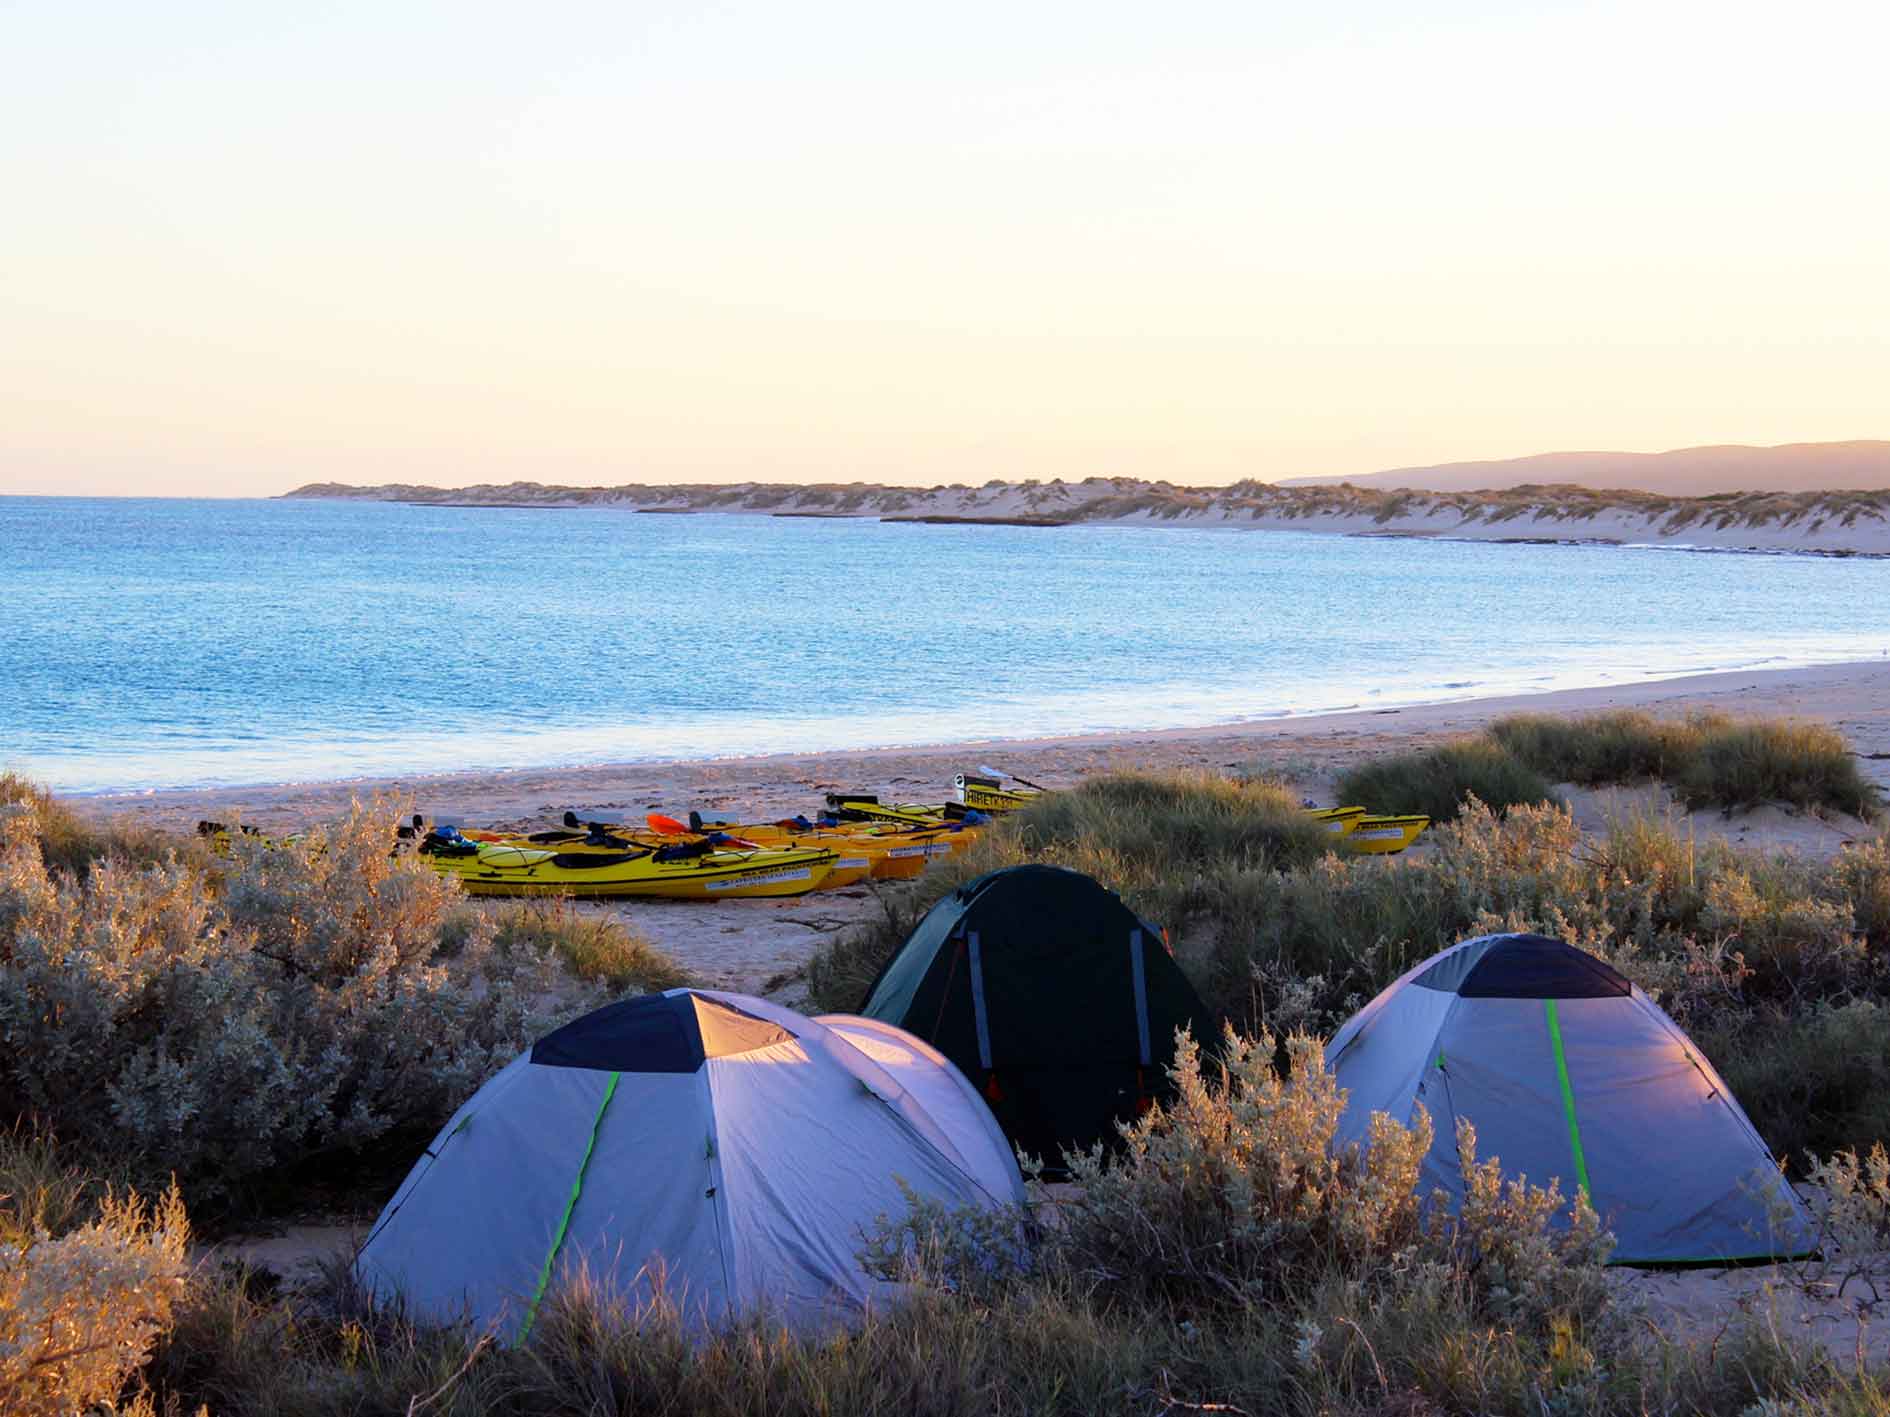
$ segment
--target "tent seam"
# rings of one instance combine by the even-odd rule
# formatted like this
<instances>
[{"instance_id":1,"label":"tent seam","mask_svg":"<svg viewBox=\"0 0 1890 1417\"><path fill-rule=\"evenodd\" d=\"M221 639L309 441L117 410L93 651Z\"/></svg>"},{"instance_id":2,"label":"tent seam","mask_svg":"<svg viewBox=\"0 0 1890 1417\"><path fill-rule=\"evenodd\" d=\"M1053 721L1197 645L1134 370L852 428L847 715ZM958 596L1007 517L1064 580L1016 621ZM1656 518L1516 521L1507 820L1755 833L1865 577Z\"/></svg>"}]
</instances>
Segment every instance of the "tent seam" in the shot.
<instances>
[{"instance_id":1,"label":"tent seam","mask_svg":"<svg viewBox=\"0 0 1890 1417\"><path fill-rule=\"evenodd\" d=\"M521 1346L528 1337L549 1282L555 1260L566 1239L570 1221L579 1197L604 1114L614 1095L622 1073L613 1071L610 1075L603 1096L593 1117L584 1152L572 1184L572 1189L551 1244L544 1261L522 1325L514 1346Z\"/></svg>"},{"instance_id":2,"label":"tent seam","mask_svg":"<svg viewBox=\"0 0 1890 1417\"><path fill-rule=\"evenodd\" d=\"M1545 1012L1565 1114L1570 1145L1578 1187L1583 1195L1592 1199L1592 1193L1585 1161L1576 1106L1567 1065L1556 999L1544 999Z\"/></svg>"},{"instance_id":3,"label":"tent seam","mask_svg":"<svg viewBox=\"0 0 1890 1417\"><path fill-rule=\"evenodd\" d=\"M710 1196L712 1217L716 1226L718 1256L723 1276L725 1313L732 1313L736 1306L736 1289L733 1261L734 1228L729 1204L726 1168L723 1161L711 1069L706 1061L700 1073L706 1104L704 1109L708 1130L710 1177L714 1194Z\"/></svg>"}]
</instances>

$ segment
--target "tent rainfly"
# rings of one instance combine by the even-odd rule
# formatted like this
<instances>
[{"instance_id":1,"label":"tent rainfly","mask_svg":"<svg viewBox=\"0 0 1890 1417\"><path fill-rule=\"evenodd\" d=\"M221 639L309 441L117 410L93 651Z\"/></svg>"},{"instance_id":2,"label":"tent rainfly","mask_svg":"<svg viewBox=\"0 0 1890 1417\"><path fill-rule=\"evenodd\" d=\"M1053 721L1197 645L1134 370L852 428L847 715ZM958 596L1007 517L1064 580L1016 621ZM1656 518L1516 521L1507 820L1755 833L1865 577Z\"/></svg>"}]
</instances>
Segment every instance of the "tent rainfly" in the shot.
<instances>
[{"instance_id":1,"label":"tent rainfly","mask_svg":"<svg viewBox=\"0 0 1890 1417\"><path fill-rule=\"evenodd\" d=\"M1140 920L1115 894L1081 872L1033 863L987 873L938 901L883 969L860 1012L901 1027L930 1042L961 1068L986 1097L1006 1134L1021 1149L1055 1166L1063 1151L1115 1141L1117 1120L1131 1120L1148 1101L1167 1097L1177 1027L1187 1028L1203 1044L1214 1040L1207 1010L1172 958L1158 929Z\"/></svg>"},{"instance_id":2,"label":"tent rainfly","mask_svg":"<svg viewBox=\"0 0 1890 1417\"><path fill-rule=\"evenodd\" d=\"M659 1281L698 1332L757 1310L801 1333L817 1333L849 1320L895 1286L865 1273L857 1256L876 1217L906 1212L900 1184L951 1207L1021 1203L1022 1180L1001 1132L969 1083L934 1050L882 1022L837 1016L814 1020L754 998L680 988L610 1004L549 1034L496 1075L448 1121L387 1205L356 1260L366 1287L436 1321L466 1320L518 1340L526 1337L547 1295L579 1268L634 1303L648 1301Z\"/></svg>"},{"instance_id":3,"label":"tent rainfly","mask_svg":"<svg viewBox=\"0 0 1890 1417\"><path fill-rule=\"evenodd\" d=\"M1326 1062L1349 1095L1337 1140L1365 1144L1374 1111L1408 1124L1418 1103L1428 1109L1436 1131L1420 1184L1461 1201L1462 1183L1455 1141L1456 1119L1468 1118L1476 1129L1478 1156L1499 1158L1505 1175L1543 1185L1558 1179L1564 1196L1582 1190L1617 1240L1613 1263L1654 1265L1714 1264L1796 1257L1814 1248L1812 1221L1725 1083L1682 1030L1646 995L1603 961L1557 940L1526 933L1473 938L1428 959L1382 991L1339 1030L1327 1047Z\"/></svg>"}]
</instances>

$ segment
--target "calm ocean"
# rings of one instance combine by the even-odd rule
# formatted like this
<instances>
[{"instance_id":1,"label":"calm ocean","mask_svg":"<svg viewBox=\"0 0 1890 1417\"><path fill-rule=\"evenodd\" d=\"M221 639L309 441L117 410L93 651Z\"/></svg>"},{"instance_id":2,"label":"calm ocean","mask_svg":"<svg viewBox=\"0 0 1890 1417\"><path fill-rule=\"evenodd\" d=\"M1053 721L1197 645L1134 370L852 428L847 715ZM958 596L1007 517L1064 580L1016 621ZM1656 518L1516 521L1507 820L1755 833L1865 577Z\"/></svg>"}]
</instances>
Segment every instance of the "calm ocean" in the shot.
<instances>
[{"instance_id":1,"label":"calm ocean","mask_svg":"<svg viewBox=\"0 0 1890 1417\"><path fill-rule=\"evenodd\" d=\"M466 509L340 502L0 498L0 553L11 603L0 625L0 764L65 791L117 790L888 745L1186 725L1613 682L1709 670L1878 657L1890 644L1890 561L1132 527L1009 528L581 510Z\"/></svg>"}]
</instances>

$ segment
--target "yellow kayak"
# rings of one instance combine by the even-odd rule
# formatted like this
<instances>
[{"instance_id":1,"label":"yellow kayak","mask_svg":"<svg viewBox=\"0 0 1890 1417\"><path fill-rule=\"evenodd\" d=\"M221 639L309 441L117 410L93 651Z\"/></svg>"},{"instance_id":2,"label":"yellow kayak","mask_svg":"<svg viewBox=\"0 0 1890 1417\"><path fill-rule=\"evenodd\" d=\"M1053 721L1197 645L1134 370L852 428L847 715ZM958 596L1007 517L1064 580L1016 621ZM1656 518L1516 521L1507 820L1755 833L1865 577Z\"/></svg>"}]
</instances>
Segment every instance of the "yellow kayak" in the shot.
<instances>
[{"instance_id":1,"label":"yellow kayak","mask_svg":"<svg viewBox=\"0 0 1890 1417\"><path fill-rule=\"evenodd\" d=\"M1007 788L996 778L972 775L960 772L953 777L953 794L956 802L965 807L987 813L1002 813L1014 811L1030 805L1043 794L1038 789Z\"/></svg>"},{"instance_id":2,"label":"yellow kayak","mask_svg":"<svg viewBox=\"0 0 1890 1417\"><path fill-rule=\"evenodd\" d=\"M196 833L208 841L213 852L220 856L228 856L236 839L251 841L271 850L294 844L300 840L299 835L277 838L265 834L255 827L244 825L231 827L219 822L200 820L196 825Z\"/></svg>"},{"instance_id":3,"label":"yellow kayak","mask_svg":"<svg viewBox=\"0 0 1890 1417\"><path fill-rule=\"evenodd\" d=\"M1367 854L1395 854L1408 848L1428 826L1431 820L1425 815L1367 815L1360 816L1345 838L1346 845L1355 851Z\"/></svg>"},{"instance_id":4,"label":"yellow kayak","mask_svg":"<svg viewBox=\"0 0 1890 1417\"><path fill-rule=\"evenodd\" d=\"M770 848L830 849L843 861L857 860L864 864L864 873L875 879L911 879L921 874L930 859L967 849L978 833L974 827L956 823L934 828L913 828L863 822L833 828L810 824L801 819L768 823L733 823L706 821L693 812L687 827L673 819L654 815L649 819L652 829L676 839L703 833L719 833Z\"/></svg>"},{"instance_id":5,"label":"yellow kayak","mask_svg":"<svg viewBox=\"0 0 1890 1417\"><path fill-rule=\"evenodd\" d=\"M1322 809L1311 809L1308 814L1316 821L1325 825L1330 835L1341 838L1350 837L1366 814L1365 808L1357 805Z\"/></svg>"},{"instance_id":6,"label":"yellow kayak","mask_svg":"<svg viewBox=\"0 0 1890 1417\"><path fill-rule=\"evenodd\" d=\"M880 822L911 827L942 827L962 816L966 809L959 804L897 804L881 803L875 794L831 793L826 796L827 812L845 822Z\"/></svg>"},{"instance_id":7,"label":"yellow kayak","mask_svg":"<svg viewBox=\"0 0 1890 1417\"><path fill-rule=\"evenodd\" d=\"M727 899L800 896L819 887L830 874L837 857L832 850L730 850L713 848L704 843L633 847L623 851L545 849L527 845L473 841L456 833L434 832L418 848L436 872L457 879L468 894L482 896L564 895L593 898Z\"/></svg>"},{"instance_id":8,"label":"yellow kayak","mask_svg":"<svg viewBox=\"0 0 1890 1417\"><path fill-rule=\"evenodd\" d=\"M764 839L743 832L718 827L703 835L657 831L636 831L615 823L578 823L575 814L566 813L571 826L525 834L467 829L461 834L476 842L575 854L619 854L658 850L678 845L679 838L685 842L705 841L710 848L739 853L763 849L770 851L814 849L829 852L834 858L829 871L812 890L836 890L859 883L873 873L874 862L868 853L839 838L830 841L792 840L777 836Z\"/></svg>"}]
</instances>

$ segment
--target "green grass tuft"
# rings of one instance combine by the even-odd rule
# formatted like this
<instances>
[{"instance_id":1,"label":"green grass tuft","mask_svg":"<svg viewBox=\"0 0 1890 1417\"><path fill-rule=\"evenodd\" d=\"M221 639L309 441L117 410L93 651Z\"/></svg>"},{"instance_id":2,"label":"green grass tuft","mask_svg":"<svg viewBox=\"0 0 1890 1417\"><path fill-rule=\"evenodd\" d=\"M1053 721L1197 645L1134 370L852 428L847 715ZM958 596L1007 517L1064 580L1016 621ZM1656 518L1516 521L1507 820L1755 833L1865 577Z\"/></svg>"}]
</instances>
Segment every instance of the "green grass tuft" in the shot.
<instances>
[{"instance_id":1,"label":"green grass tuft","mask_svg":"<svg viewBox=\"0 0 1890 1417\"><path fill-rule=\"evenodd\" d=\"M1804 809L1842 812L1869 820L1879 809L1878 793L1863 775L1842 735L1826 725L1779 719L1736 719L1715 713L1665 720L1641 712L1621 711L1574 717L1534 714L1509 716L1493 723L1487 733L1497 744L1551 779L1585 785L1652 780L1666 780L1689 809L1716 807L1730 812L1776 802Z\"/></svg>"},{"instance_id":2,"label":"green grass tuft","mask_svg":"<svg viewBox=\"0 0 1890 1417\"><path fill-rule=\"evenodd\" d=\"M1364 806L1371 812L1385 814L1425 814L1436 824L1456 818L1469 795L1500 811L1516 805L1536 805L1559 800L1547 779L1499 745L1486 739L1470 738L1370 761L1345 773L1334 786L1337 798L1342 804Z\"/></svg>"}]
</instances>

